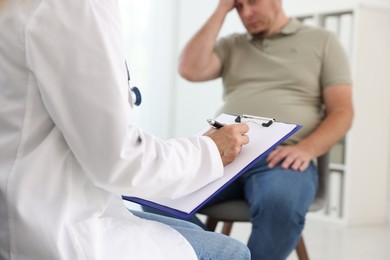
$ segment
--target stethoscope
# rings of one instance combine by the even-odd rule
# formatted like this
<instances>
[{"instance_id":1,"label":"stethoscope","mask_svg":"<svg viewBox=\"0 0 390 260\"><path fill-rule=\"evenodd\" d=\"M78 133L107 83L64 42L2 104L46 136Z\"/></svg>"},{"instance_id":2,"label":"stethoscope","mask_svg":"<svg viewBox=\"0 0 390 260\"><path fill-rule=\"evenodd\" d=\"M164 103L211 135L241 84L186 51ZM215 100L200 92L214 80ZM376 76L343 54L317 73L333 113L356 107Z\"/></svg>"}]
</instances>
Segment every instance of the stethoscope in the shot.
<instances>
[{"instance_id":1,"label":"stethoscope","mask_svg":"<svg viewBox=\"0 0 390 260\"><path fill-rule=\"evenodd\" d=\"M142 100L142 98L140 90L135 86L131 87L130 82L130 74L128 69L127 62L125 62L128 79L128 100L130 105L133 106L133 105L138 106L141 104Z\"/></svg>"}]
</instances>

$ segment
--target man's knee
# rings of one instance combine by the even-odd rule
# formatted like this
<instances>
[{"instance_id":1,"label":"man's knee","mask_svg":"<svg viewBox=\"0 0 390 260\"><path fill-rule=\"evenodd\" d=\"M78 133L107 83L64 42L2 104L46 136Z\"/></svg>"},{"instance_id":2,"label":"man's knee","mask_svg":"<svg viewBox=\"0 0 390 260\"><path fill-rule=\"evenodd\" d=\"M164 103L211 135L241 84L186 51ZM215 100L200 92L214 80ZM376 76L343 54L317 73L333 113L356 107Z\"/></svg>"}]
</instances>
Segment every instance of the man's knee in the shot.
<instances>
[{"instance_id":1,"label":"man's knee","mask_svg":"<svg viewBox=\"0 0 390 260\"><path fill-rule=\"evenodd\" d=\"M250 214L253 222L264 221L272 221L276 223L279 222L289 221L299 225L304 225L305 216L311 203L312 198L305 198L306 194L292 193L281 192L278 190L268 192L263 198L257 200L255 199L250 202Z\"/></svg>"}]
</instances>

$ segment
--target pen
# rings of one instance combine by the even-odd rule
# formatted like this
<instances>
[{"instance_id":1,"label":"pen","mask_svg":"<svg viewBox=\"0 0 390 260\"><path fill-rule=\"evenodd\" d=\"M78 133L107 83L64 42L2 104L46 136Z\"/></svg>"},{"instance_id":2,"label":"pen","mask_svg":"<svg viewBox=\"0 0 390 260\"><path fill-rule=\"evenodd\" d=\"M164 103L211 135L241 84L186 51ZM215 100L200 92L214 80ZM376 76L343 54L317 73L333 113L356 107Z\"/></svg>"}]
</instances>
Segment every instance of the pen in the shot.
<instances>
[{"instance_id":1,"label":"pen","mask_svg":"<svg viewBox=\"0 0 390 260\"><path fill-rule=\"evenodd\" d=\"M223 127L225 125L213 119L207 119L207 121L210 125L211 126L214 128L219 129Z\"/></svg>"}]
</instances>

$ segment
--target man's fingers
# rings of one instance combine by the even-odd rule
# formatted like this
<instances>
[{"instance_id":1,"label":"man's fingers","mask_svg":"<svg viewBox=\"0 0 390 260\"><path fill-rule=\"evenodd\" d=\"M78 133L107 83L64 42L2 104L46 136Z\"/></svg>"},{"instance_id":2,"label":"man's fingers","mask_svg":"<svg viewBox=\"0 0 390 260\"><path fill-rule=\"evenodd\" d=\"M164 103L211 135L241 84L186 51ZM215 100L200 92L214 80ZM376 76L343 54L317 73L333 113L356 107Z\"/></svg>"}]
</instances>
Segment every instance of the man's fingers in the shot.
<instances>
[{"instance_id":1,"label":"man's fingers","mask_svg":"<svg viewBox=\"0 0 390 260\"><path fill-rule=\"evenodd\" d=\"M283 169L287 169L291 167L289 166L292 166L294 162L294 159L291 157L289 156L285 158L281 166L282 166Z\"/></svg>"},{"instance_id":2,"label":"man's fingers","mask_svg":"<svg viewBox=\"0 0 390 260\"><path fill-rule=\"evenodd\" d=\"M272 168L284 159L287 155L286 153L281 150L283 149L276 149L271 153L267 159L268 163L268 167Z\"/></svg>"}]
</instances>

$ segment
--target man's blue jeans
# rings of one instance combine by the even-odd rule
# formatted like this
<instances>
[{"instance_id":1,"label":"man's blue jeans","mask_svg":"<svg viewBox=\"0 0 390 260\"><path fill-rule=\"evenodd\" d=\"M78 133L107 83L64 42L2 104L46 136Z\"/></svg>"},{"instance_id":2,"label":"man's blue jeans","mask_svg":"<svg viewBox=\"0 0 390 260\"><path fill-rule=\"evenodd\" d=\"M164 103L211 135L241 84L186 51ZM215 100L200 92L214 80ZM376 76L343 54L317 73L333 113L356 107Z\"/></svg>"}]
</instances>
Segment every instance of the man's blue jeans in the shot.
<instances>
[{"instance_id":1,"label":"man's blue jeans","mask_svg":"<svg viewBox=\"0 0 390 260\"><path fill-rule=\"evenodd\" d=\"M278 165L271 169L268 167L265 158L255 165L212 199L207 205L211 205L223 201L235 199L244 199L249 203L252 227L252 231L248 242L248 246L251 252L252 260L279 260L286 259L289 254L294 250L300 238L305 222L305 216L308 211L310 204L313 202L318 183L318 174L315 166L312 162L305 172L300 172L289 169L285 170ZM144 210L156 212L156 211L144 207ZM195 218L193 222L200 223Z\"/></svg>"},{"instance_id":2,"label":"man's blue jeans","mask_svg":"<svg viewBox=\"0 0 390 260\"><path fill-rule=\"evenodd\" d=\"M300 238L305 222L305 216L314 198L316 192L318 180L318 174L315 166L312 162L305 172L300 172L289 169L282 169L279 165L271 169L267 165L265 159L258 163L210 201L208 205L214 204L222 201L234 199L244 199L249 203L252 227L252 231L248 242L248 246L251 252L253 260L279 260L286 259L296 246Z\"/></svg>"}]
</instances>

